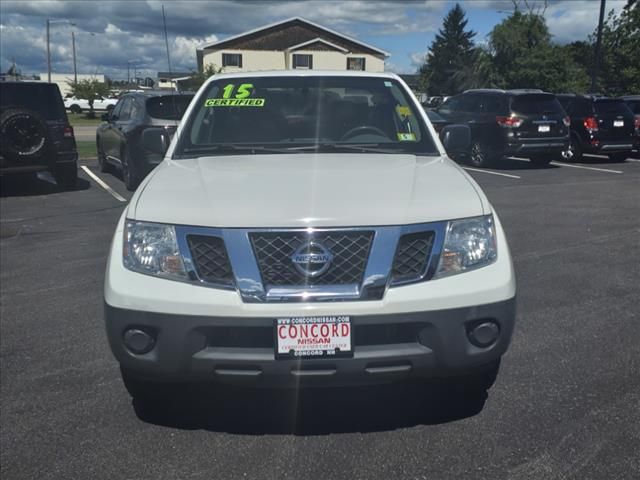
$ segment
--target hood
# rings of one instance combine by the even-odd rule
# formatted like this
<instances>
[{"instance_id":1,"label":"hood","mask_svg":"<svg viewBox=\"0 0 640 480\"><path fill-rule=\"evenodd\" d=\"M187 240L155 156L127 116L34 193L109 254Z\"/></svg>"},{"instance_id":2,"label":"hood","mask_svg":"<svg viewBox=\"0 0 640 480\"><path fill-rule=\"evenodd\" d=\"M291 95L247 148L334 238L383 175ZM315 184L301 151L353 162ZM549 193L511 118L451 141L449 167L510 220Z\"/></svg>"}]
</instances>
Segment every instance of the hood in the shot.
<instances>
[{"instance_id":1,"label":"hood","mask_svg":"<svg viewBox=\"0 0 640 480\"><path fill-rule=\"evenodd\" d=\"M252 228L274 227L311 227L373 226L411 224L483 215L488 204L475 185L461 168L446 158L391 154L301 154L216 156L181 160L168 160L161 163L138 191L131 204L130 216L137 220L199 226Z\"/></svg>"}]
</instances>

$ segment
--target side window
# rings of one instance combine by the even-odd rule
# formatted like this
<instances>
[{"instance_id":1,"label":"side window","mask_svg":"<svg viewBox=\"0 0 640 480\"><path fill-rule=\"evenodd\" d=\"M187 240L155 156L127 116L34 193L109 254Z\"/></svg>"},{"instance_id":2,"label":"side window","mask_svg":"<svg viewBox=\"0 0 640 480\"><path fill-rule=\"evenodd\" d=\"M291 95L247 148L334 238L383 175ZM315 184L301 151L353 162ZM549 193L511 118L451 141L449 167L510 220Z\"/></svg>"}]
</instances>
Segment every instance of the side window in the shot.
<instances>
[{"instance_id":1,"label":"side window","mask_svg":"<svg viewBox=\"0 0 640 480\"><path fill-rule=\"evenodd\" d=\"M242 68L242 54L234 53L222 53L222 67L235 67Z\"/></svg>"},{"instance_id":2,"label":"side window","mask_svg":"<svg viewBox=\"0 0 640 480\"><path fill-rule=\"evenodd\" d=\"M460 97L452 97L445 102L437 109L438 113L445 115L449 115L456 112L460 110Z\"/></svg>"},{"instance_id":3,"label":"side window","mask_svg":"<svg viewBox=\"0 0 640 480\"><path fill-rule=\"evenodd\" d=\"M499 114L503 113L505 103L503 97L496 95L486 95L483 100L482 105L484 113L493 114Z\"/></svg>"},{"instance_id":4,"label":"side window","mask_svg":"<svg viewBox=\"0 0 640 480\"><path fill-rule=\"evenodd\" d=\"M141 110L141 108L138 104L138 103L135 99L131 99L131 104L130 119L137 119Z\"/></svg>"},{"instance_id":5,"label":"side window","mask_svg":"<svg viewBox=\"0 0 640 480\"><path fill-rule=\"evenodd\" d=\"M126 98L123 100L123 104L119 115L118 118L119 121L128 121L130 118L132 99L130 98Z\"/></svg>"},{"instance_id":6,"label":"side window","mask_svg":"<svg viewBox=\"0 0 640 480\"><path fill-rule=\"evenodd\" d=\"M355 70L364 71L365 69L365 60L367 60L363 57L350 57L348 58L347 59L347 70Z\"/></svg>"},{"instance_id":7,"label":"side window","mask_svg":"<svg viewBox=\"0 0 640 480\"><path fill-rule=\"evenodd\" d=\"M571 114L572 110L572 102L570 98L564 97L557 97L558 100L563 108L567 114Z\"/></svg>"},{"instance_id":8,"label":"side window","mask_svg":"<svg viewBox=\"0 0 640 480\"><path fill-rule=\"evenodd\" d=\"M120 99L116 104L111 114L111 118L116 119L120 117L121 109L122 111L122 106L125 100L126 99Z\"/></svg>"},{"instance_id":9,"label":"side window","mask_svg":"<svg viewBox=\"0 0 640 480\"><path fill-rule=\"evenodd\" d=\"M571 110L571 115L578 117L588 117L593 114L591 101L588 99L575 99L572 103L570 108Z\"/></svg>"},{"instance_id":10,"label":"side window","mask_svg":"<svg viewBox=\"0 0 640 480\"><path fill-rule=\"evenodd\" d=\"M470 113L477 113L481 112L482 108L482 101L483 99L481 95L473 94L469 95L463 95L460 105L459 109L463 112Z\"/></svg>"},{"instance_id":11,"label":"side window","mask_svg":"<svg viewBox=\"0 0 640 480\"><path fill-rule=\"evenodd\" d=\"M294 69L313 69L312 54L293 54L292 59L292 65Z\"/></svg>"}]
</instances>

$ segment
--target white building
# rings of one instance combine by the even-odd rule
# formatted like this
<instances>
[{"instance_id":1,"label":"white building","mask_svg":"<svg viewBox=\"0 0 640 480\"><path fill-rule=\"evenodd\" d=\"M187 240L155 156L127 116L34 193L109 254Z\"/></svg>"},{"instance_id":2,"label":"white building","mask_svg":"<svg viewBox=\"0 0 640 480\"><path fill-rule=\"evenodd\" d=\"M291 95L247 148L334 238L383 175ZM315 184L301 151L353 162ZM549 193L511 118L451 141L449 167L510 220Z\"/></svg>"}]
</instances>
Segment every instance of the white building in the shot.
<instances>
[{"instance_id":1,"label":"white building","mask_svg":"<svg viewBox=\"0 0 640 480\"><path fill-rule=\"evenodd\" d=\"M296 17L262 27L219 41L201 46L197 51L198 68L202 71L209 65L223 68L224 72L296 69L342 70L363 70L375 72L384 71L384 63L389 54L377 48L304 19Z\"/></svg>"},{"instance_id":2,"label":"white building","mask_svg":"<svg viewBox=\"0 0 640 480\"><path fill-rule=\"evenodd\" d=\"M73 83L74 79L74 73L51 73L51 82L57 84L64 99L71 91L70 83ZM102 83L106 80L104 75L94 74L77 74L77 81L86 80L96 80ZM40 77L42 81L48 81L48 73L40 73Z\"/></svg>"}]
</instances>

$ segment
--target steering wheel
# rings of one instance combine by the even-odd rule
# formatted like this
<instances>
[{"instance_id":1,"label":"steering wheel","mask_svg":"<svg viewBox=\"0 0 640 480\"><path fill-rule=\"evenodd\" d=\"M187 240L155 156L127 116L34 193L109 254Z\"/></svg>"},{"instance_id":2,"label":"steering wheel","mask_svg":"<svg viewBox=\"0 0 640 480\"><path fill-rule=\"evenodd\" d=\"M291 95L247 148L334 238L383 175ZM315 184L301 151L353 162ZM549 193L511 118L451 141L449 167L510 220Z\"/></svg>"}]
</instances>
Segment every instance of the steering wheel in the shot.
<instances>
[{"instance_id":1,"label":"steering wheel","mask_svg":"<svg viewBox=\"0 0 640 480\"><path fill-rule=\"evenodd\" d=\"M361 125L353 128L349 130L341 137L341 141L348 139L357 135L362 134L368 132L377 134L386 138L388 137L382 130L374 126L365 125Z\"/></svg>"}]
</instances>

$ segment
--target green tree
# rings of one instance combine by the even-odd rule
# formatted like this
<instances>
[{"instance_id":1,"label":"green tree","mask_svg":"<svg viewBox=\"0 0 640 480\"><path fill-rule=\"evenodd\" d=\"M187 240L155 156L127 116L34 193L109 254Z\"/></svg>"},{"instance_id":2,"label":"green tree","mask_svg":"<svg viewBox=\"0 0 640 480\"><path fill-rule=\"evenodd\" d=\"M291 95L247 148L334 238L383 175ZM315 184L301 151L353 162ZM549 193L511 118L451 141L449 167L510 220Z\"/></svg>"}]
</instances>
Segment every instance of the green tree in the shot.
<instances>
[{"instance_id":1,"label":"green tree","mask_svg":"<svg viewBox=\"0 0 640 480\"><path fill-rule=\"evenodd\" d=\"M106 83L100 82L95 79L86 79L76 82L71 81L67 83L71 86L71 94L77 98L81 99L85 99L88 101L90 110L87 114L88 118L95 118L95 113L93 108L93 104L95 100L109 95L109 87Z\"/></svg>"},{"instance_id":2,"label":"green tree","mask_svg":"<svg viewBox=\"0 0 640 480\"><path fill-rule=\"evenodd\" d=\"M422 84L427 86L427 92L431 95L450 95L458 93L474 81L474 70L467 67L474 64L477 55L473 41L476 33L470 30L466 30L467 22L464 10L457 4L447 13L442 26L431 45L425 63L420 69L420 74L422 78Z\"/></svg>"},{"instance_id":3,"label":"green tree","mask_svg":"<svg viewBox=\"0 0 640 480\"><path fill-rule=\"evenodd\" d=\"M587 89L589 80L584 69L574 61L569 50L553 43L543 15L531 11L525 14L516 8L514 12L495 27L489 34L489 49L497 86L504 88L537 88L554 92L583 92Z\"/></svg>"},{"instance_id":4,"label":"green tree","mask_svg":"<svg viewBox=\"0 0 640 480\"><path fill-rule=\"evenodd\" d=\"M640 94L640 3L629 4L618 16L611 11L603 26L602 39L602 54L598 78L598 90L608 95L615 96L626 94ZM594 45L597 31L588 39Z\"/></svg>"},{"instance_id":5,"label":"green tree","mask_svg":"<svg viewBox=\"0 0 640 480\"><path fill-rule=\"evenodd\" d=\"M202 84L210 77L214 75L223 71L223 67L218 67L214 64L207 64L202 72L192 72L191 78L183 83L185 90L195 90L199 89Z\"/></svg>"}]
</instances>

